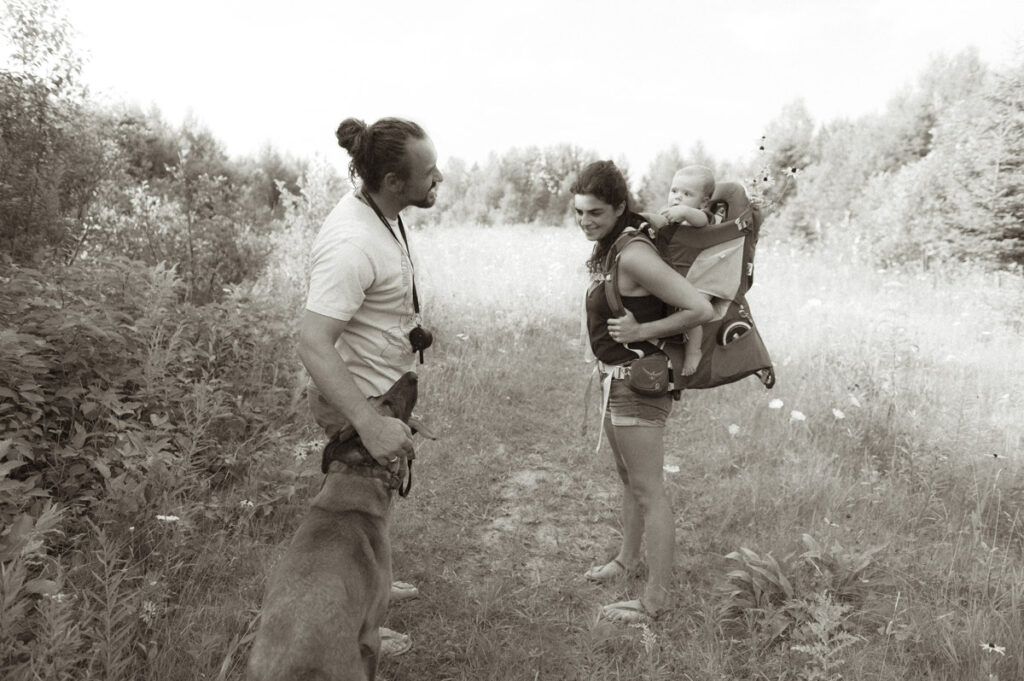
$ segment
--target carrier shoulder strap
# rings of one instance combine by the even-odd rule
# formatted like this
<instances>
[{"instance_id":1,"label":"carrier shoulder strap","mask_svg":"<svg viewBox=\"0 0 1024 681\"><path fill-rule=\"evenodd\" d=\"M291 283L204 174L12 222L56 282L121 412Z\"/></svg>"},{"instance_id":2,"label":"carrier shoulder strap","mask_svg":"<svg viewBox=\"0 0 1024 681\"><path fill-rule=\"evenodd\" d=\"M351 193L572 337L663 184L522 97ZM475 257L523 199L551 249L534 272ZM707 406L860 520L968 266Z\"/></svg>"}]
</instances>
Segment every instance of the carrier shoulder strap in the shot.
<instances>
[{"instance_id":1,"label":"carrier shoulder strap","mask_svg":"<svg viewBox=\"0 0 1024 681\"><path fill-rule=\"evenodd\" d=\"M643 240L657 251L648 223L644 222L637 227L628 226L612 245L606 256L604 266L604 287L606 299L613 316L620 317L624 315L625 311L618 285L619 260L622 252L626 246L636 240Z\"/></svg>"}]
</instances>

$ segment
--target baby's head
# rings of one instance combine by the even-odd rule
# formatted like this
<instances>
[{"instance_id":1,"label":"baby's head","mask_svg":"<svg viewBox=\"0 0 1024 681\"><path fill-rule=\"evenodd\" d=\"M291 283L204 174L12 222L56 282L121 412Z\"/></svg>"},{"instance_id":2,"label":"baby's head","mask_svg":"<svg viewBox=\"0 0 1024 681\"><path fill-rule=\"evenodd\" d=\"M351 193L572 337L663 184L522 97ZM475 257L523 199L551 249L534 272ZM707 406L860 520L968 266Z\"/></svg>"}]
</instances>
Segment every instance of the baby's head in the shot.
<instances>
[{"instance_id":1,"label":"baby's head","mask_svg":"<svg viewBox=\"0 0 1024 681\"><path fill-rule=\"evenodd\" d=\"M693 208L703 208L714 192L715 182L713 173L708 167L697 165L691 165L678 170L673 177L670 187L668 199L669 206L683 205Z\"/></svg>"}]
</instances>

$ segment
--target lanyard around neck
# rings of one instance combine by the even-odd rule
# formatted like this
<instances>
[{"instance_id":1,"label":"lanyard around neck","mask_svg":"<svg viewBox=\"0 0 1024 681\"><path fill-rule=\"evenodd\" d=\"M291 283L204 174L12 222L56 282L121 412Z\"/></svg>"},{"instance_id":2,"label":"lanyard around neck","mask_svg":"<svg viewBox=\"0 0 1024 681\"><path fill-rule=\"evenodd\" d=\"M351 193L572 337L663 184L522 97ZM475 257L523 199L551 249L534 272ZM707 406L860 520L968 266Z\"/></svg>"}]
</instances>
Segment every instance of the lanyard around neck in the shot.
<instances>
[{"instance_id":1,"label":"lanyard around neck","mask_svg":"<svg viewBox=\"0 0 1024 681\"><path fill-rule=\"evenodd\" d=\"M404 241L404 249L409 261L412 274L412 287L413 305L415 314L419 315L420 311L415 281L415 267L412 261L411 251L408 242L405 229L400 214L397 217L397 222L402 238L400 242L398 237L395 233L390 223L373 200L365 190L361 189L359 193L361 197L371 208L387 229L401 248Z\"/></svg>"}]
</instances>

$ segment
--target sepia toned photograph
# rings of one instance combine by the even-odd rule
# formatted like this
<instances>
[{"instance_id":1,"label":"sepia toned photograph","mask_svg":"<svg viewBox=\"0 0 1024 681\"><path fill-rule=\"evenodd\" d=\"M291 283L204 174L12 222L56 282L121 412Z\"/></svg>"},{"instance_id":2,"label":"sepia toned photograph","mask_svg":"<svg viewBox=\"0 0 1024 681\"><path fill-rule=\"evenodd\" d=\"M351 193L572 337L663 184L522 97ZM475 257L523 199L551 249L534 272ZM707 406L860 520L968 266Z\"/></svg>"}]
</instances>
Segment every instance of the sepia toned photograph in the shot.
<instances>
[{"instance_id":1,"label":"sepia toned photograph","mask_svg":"<svg viewBox=\"0 0 1024 681\"><path fill-rule=\"evenodd\" d=\"M0 679L7 681L1024 681L1024 3L1007 0L841 0L416 2L0 0Z\"/></svg>"}]
</instances>

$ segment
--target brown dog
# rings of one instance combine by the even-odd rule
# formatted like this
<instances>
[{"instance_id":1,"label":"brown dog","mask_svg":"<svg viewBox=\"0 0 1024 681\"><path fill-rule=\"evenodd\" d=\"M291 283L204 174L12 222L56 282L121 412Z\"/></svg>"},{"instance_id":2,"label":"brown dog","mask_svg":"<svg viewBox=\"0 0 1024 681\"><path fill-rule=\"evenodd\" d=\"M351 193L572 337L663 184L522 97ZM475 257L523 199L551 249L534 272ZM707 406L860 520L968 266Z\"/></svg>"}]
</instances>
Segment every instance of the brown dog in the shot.
<instances>
[{"instance_id":1,"label":"brown dog","mask_svg":"<svg viewBox=\"0 0 1024 681\"><path fill-rule=\"evenodd\" d=\"M347 428L331 441L323 453L326 479L284 555L269 578L258 631L249 657L248 678L252 681L373 681L380 648L379 629L388 606L392 576L388 521L392 492L400 486L408 464L404 458L387 469L375 463L352 428ZM379 412L409 422L417 397L417 375L408 371L382 397L370 398Z\"/></svg>"}]
</instances>

